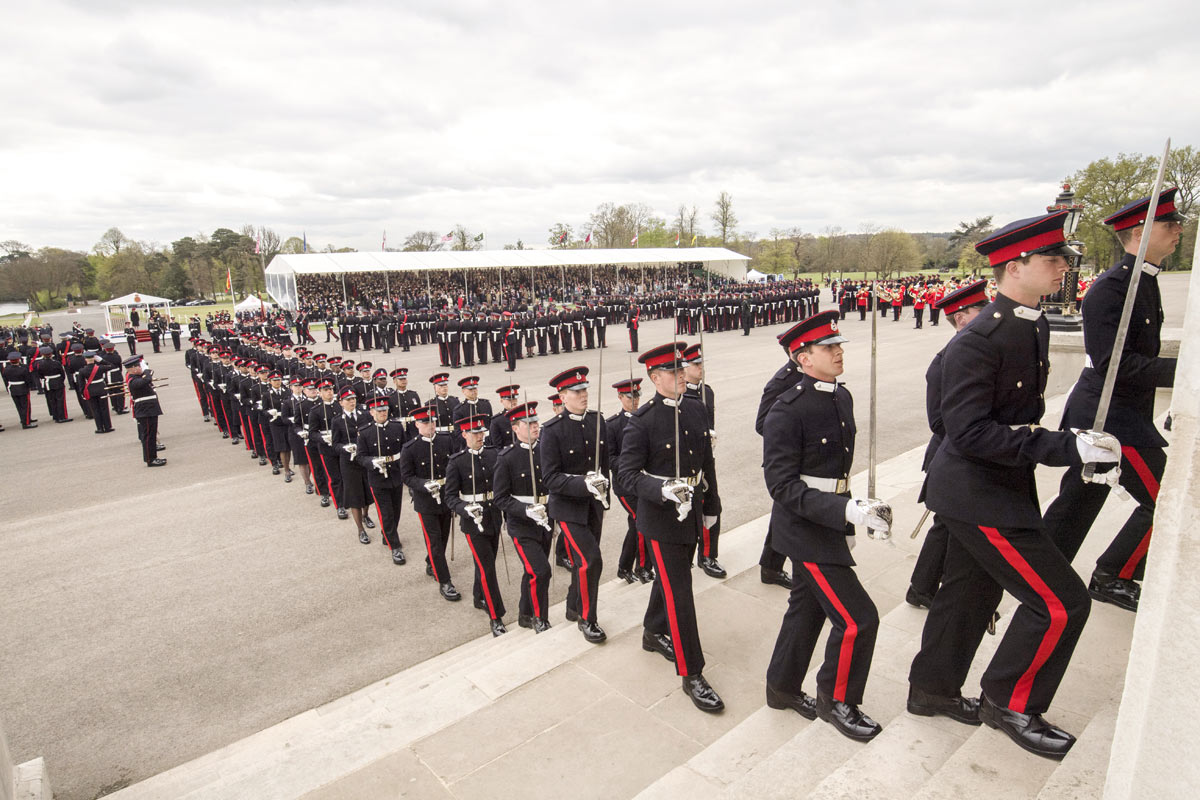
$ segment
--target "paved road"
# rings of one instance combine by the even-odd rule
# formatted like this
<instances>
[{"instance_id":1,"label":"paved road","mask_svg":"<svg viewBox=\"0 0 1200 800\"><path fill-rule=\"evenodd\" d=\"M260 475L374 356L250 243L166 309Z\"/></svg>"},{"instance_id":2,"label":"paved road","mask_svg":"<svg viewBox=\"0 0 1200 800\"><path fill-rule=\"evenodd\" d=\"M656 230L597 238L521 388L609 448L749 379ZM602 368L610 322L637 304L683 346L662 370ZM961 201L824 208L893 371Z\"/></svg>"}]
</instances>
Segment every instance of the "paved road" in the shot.
<instances>
[{"instance_id":1,"label":"paved road","mask_svg":"<svg viewBox=\"0 0 1200 800\"><path fill-rule=\"evenodd\" d=\"M286 485L202 423L180 354L165 352L147 360L172 385L162 390L161 434L170 463L165 469L145 470L130 417L115 417L117 433L97 438L87 420L53 426L40 402L41 428L15 431L15 412L6 398L0 408L0 454L9 477L0 524L0 708L17 761L45 755L59 799L91 798L149 776L399 671L487 630L483 612L443 602L415 559L406 567L393 567L379 544L360 546L349 522L340 522L296 484ZM760 443L752 424L761 386L785 359L774 338L777 328L705 336L711 381L718 400L718 457L727 529L760 516L770 509L759 471ZM880 459L893 457L925 442L923 371L950 334L949 326L914 331L910 316L880 324ZM853 316L845 321L847 383L858 399L856 413L862 437L855 469L865 467L869 325ZM548 377L578 363L597 369L597 351L520 361L518 378L538 400L549 394ZM429 390L421 377L436 372L436 353L426 346L408 355L370 353L377 366L408 365L423 396ZM614 328L599 384L606 386L630 373L623 328ZM1163 278L1169 326L1182 324L1188 276ZM603 544L607 575L613 574L625 520L609 514ZM476 368L486 392L511 381L499 364ZM401 520L402 538L410 555L422 551L410 507ZM452 570L460 589L469 590L470 570L461 539ZM644 325L643 349L670 339L669 322ZM565 596L566 572L556 568L551 601ZM506 602L516 612L516 584L503 584ZM602 399L607 414L616 409L611 389ZM509 547L509 568L515 578L519 566ZM60 330L70 325L64 316L52 320Z\"/></svg>"}]
</instances>

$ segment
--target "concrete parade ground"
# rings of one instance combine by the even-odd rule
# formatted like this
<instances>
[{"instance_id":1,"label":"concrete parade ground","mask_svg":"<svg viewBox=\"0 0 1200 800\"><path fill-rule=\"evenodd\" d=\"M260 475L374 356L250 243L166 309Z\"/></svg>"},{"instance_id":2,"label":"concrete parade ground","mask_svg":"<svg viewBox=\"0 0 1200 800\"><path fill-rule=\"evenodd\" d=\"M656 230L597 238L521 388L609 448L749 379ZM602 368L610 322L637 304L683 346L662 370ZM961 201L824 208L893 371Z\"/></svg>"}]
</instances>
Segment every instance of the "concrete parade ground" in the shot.
<instances>
[{"instance_id":1,"label":"concrete parade ground","mask_svg":"<svg viewBox=\"0 0 1200 800\"><path fill-rule=\"evenodd\" d=\"M423 542L410 504L401 515L400 534L410 563L393 567L375 529L370 546L359 545L353 525L305 494L301 479L287 484L203 422L187 370L168 340L160 355L139 344L160 384L165 469L145 469L131 416L113 416L116 433L97 437L70 394L71 424L53 425L41 396L32 398L38 429L21 431L11 400L0 397L0 459L7 477L0 528L0 713L15 763L43 756L59 800L85 800L117 791L370 686L488 633L486 614L464 602L447 604L421 568ZM729 705L723 725L689 707L669 667L636 646L638 587L612 589L626 516L613 510L605 517L599 622L607 628L606 591L615 598L610 641L582 663L547 669L544 703L563 704L582 693L597 700L589 723L563 729L596 738L572 743L605 757L633 757L611 741L625 730L645 747L661 746L674 759L661 768L602 763L582 770L591 797L608 772L625 772L605 796L626 797L658 784L660 797L682 796L694 775L660 783L762 705L763 674L787 596L783 589L759 585L752 569L770 505L761 474L761 441L752 428L762 386L785 360L773 327L704 335L707 377L717 396L717 459L726 533L745 526L730 543L731 578L722 584L694 570L704 650L714 649L712 680ZM879 319L879 460L912 472L910 453L927 441L924 368L954 332L947 323L914 331L911 308L898 321ZM386 771L314 796L480 797L517 779L523 760L498 758L477 769L454 754L477 746L469 727L400 751ZM495 363L452 371L452 382L470 373L481 376L481 395L499 409L496 387L517 381L548 411L549 377L579 363L592 368L591 405L611 416L619 407L610 384L631 374L625 327L610 325L601 376L599 350L520 360L515 375ZM899 549L864 541L855 552L881 581L867 584L883 616L898 604L919 543L907 539L919 516L913 488L906 483L895 529ZM844 321L846 382L854 396L859 435L854 470L866 469L870 324L853 313ZM428 376L439 371L435 345L404 352L354 354L384 368L409 367L411 388L428 398ZM1107 640L1082 642L1076 660L1127 651L1133 616L1106 607L1092 619L1108 620ZM499 570L510 632L508 651L520 643L516 617L520 564L508 540ZM1187 300L1188 275L1160 275L1168 331L1181 325ZM561 793L568 777L566 742L552 737L537 744L543 765L557 756L561 769L537 781L540 790ZM1055 367L1050 376L1046 425L1054 426L1075 370ZM903 712L903 691L871 695L863 708L884 724ZM369 782L427 772L438 786L418 782L408 794L370 794ZM460 591L469 595L472 568L465 542L458 533L452 575ZM642 351L671 339L671 321L644 322L639 336ZM899 686L909 665L876 659L871 682ZM648 723L625 708L642 695L669 698L658 717ZM76 320L103 329L99 310L45 316L60 332ZM569 582L567 571L555 567L550 600L561 604ZM560 605L552 619L558 639L583 640L563 619ZM504 728L503 693L480 723ZM1099 542L1090 540L1075 566L1086 577ZM917 636L923 616L911 611L895 628ZM1110 501L1104 516L1113 530L1122 511ZM318 352L342 352L317 330ZM1039 484L1056 488L1058 471L1046 470ZM1062 722L1088 722L1070 708ZM512 710L525 726L541 724Z\"/></svg>"}]
</instances>

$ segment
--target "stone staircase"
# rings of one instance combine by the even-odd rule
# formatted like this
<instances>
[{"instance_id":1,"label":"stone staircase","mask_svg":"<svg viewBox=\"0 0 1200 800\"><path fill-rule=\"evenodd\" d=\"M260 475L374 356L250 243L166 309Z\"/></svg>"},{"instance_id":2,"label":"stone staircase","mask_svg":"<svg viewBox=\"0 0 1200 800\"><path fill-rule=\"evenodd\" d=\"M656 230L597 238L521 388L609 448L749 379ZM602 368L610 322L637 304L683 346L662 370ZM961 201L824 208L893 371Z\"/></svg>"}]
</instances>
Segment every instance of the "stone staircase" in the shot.
<instances>
[{"instance_id":1,"label":"stone staircase","mask_svg":"<svg viewBox=\"0 0 1200 800\"><path fill-rule=\"evenodd\" d=\"M863 709L884 726L883 734L865 746L842 737L830 725L766 707L763 688L766 665L786 602L786 591L759 582L757 560L767 520L762 517L723 535L721 559L731 576L720 582L692 572L708 678L727 701L724 715L697 712L682 693L672 665L640 648L641 623L650 587L611 579L600 587L600 621L610 636L604 646L587 645L559 605L551 610L552 630L538 636L513 624L507 636L474 640L372 685L109 796L123 800L169 798L526 798L543 792L601 798L961 798L977 792L992 798L1095 798L1102 790L1135 615L1097 603L1049 717L1080 737L1072 753L1060 764L1025 753L995 730L906 714L907 669L918 647L925 612L910 608L902 600L921 540L908 538L920 510L914 501L921 481L919 448L879 466L876 492L895 506L898 527L891 542L861 541L855 551L858 573L880 610L881 624ZM1129 510L1114 499L1103 513L1077 562L1084 574ZM1006 597L997 637L986 637L964 691L972 692L1011 615L1012 600ZM1044 503L1055 492L1060 471L1045 470L1039 481ZM853 479L856 494L866 489L864 474ZM816 662L805 689L814 691Z\"/></svg>"}]
</instances>

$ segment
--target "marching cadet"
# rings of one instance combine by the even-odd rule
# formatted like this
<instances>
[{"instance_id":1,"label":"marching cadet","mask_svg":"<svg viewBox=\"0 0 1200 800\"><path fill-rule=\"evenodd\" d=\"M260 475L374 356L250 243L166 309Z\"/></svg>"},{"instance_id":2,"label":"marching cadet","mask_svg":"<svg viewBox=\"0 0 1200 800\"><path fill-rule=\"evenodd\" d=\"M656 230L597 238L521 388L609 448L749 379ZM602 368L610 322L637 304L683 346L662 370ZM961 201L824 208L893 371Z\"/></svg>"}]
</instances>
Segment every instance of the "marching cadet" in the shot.
<instances>
[{"instance_id":1,"label":"marching cadet","mask_svg":"<svg viewBox=\"0 0 1200 800\"><path fill-rule=\"evenodd\" d=\"M137 333L136 328L131 321L127 321L123 331L131 357L137 354L136 346L137 340Z\"/></svg>"},{"instance_id":2,"label":"marching cadet","mask_svg":"<svg viewBox=\"0 0 1200 800\"><path fill-rule=\"evenodd\" d=\"M453 602L460 600L461 596L453 584L445 555L447 544L451 535L452 512L443 502L442 494L445 482L446 466L452 451L449 435L436 432L435 417L437 412L433 404L416 409L413 414L418 436L406 442L401 452L400 465L401 478L407 486L425 539L428 558L426 572L434 578L444 599Z\"/></svg>"},{"instance_id":3,"label":"marching cadet","mask_svg":"<svg viewBox=\"0 0 1200 800\"><path fill-rule=\"evenodd\" d=\"M402 510L404 484L398 462L408 435L404 424L398 420L389 418L389 404L385 398L377 397L369 401L372 422L358 432L356 459L366 471L370 493L377 510L383 543L389 550L393 565L405 565L406 559L398 534L398 525Z\"/></svg>"},{"instance_id":4,"label":"marching cadet","mask_svg":"<svg viewBox=\"0 0 1200 800\"><path fill-rule=\"evenodd\" d=\"M553 535L553 522L548 516L544 483L542 479L538 448L539 429L536 401L515 406L507 411L514 439L512 444L499 451L494 478L494 505L503 511L508 530L524 568L521 584L518 624L540 634L551 627L548 617L548 588L551 577L549 557Z\"/></svg>"},{"instance_id":5,"label":"marching cadet","mask_svg":"<svg viewBox=\"0 0 1200 800\"><path fill-rule=\"evenodd\" d=\"M148 322L147 326L151 337L153 352L160 353L160 342L162 333L161 320L156 317L152 317Z\"/></svg>"},{"instance_id":6,"label":"marching cadet","mask_svg":"<svg viewBox=\"0 0 1200 800\"><path fill-rule=\"evenodd\" d=\"M702 349L699 343L685 348L682 355L686 389L683 397L702 403L708 423L709 438L715 449L715 392L705 380ZM710 577L721 579L727 577L727 573L717 560L720 531L720 520L717 514L717 519L711 527L707 525L703 526L701 539L696 555L697 564Z\"/></svg>"},{"instance_id":7,"label":"marching cadet","mask_svg":"<svg viewBox=\"0 0 1200 800\"><path fill-rule=\"evenodd\" d=\"M1156 387L1173 387L1177 359L1160 357L1163 311L1157 279L1158 265L1176 249L1186 218L1175 209L1176 188L1168 188L1160 194L1149 239L1105 429L1122 443L1122 458L1118 480L1138 505L1096 562L1088 587L1091 598L1136 612L1147 553L1150 543L1156 499L1166 463L1166 442L1153 423ZM1133 268L1145 231L1150 196L1130 203L1106 219L1126 251L1121 260L1097 279L1085 296L1082 306L1084 342L1087 355L1085 366L1068 399L1060 427L1081 428L1093 425ZM1042 524L1069 562L1073 560L1108 496L1109 484L1084 483L1079 466L1072 466L1062 477L1059 494L1045 514Z\"/></svg>"},{"instance_id":8,"label":"marching cadet","mask_svg":"<svg viewBox=\"0 0 1200 800\"><path fill-rule=\"evenodd\" d=\"M457 381L463 393L463 398L453 412L452 421L456 427L463 419L481 415L487 416L490 421L492 414L491 403L486 399L479 399L479 376L468 376ZM461 449L463 440L461 437L456 437L455 450Z\"/></svg>"},{"instance_id":9,"label":"marching cadet","mask_svg":"<svg viewBox=\"0 0 1200 800\"><path fill-rule=\"evenodd\" d=\"M64 366L67 376L68 385L73 389L82 412L87 419L92 419L93 415L90 404L83 394L83 388L77 380L77 373L88 365L91 359L85 356L82 342L71 342L69 353L65 353Z\"/></svg>"},{"instance_id":10,"label":"marching cadet","mask_svg":"<svg viewBox=\"0 0 1200 800\"><path fill-rule=\"evenodd\" d=\"M927 716L940 714L972 726L981 722L1001 730L1025 750L1060 760L1074 744L1074 736L1041 718L1056 693L1091 607L1087 589L1042 527L1034 473L1035 464L1119 463L1120 443L1107 434L1040 429L1048 367L1049 326L1038 306L1041 297L1057 291L1076 251L1066 243L1064 227L1069 209L1009 224L975 246L991 263L999 294L946 348L942 365L942 415L946 435L929 467L925 504L940 517L950 533L942 585L934 597L924 629L921 648L910 668L909 712ZM962 698L961 689L983 634L1005 590L1021 603L982 678L980 700Z\"/></svg>"},{"instance_id":11,"label":"marching cadet","mask_svg":"<svg viewBox=\"0 0 1200 800\"><path fill-rule=\"evenodd\" d=\"M636 581L647 583L654 580L653 570L649 567L645 539L638 529L636 519L637 497L621 483L619 472L614 478L614 492L627 514L628 524L618 562L617 576L629 583ZM628 422L640 405L640 391L641 378L629 378L613 384L618 394L621 410L606 420L609 436L609 456L611 464L619 464L623 436Z\"/></svg>"},{"instance_id":12,"label":"marching cadet","mask_svg":"<svg viewBox=\"0 0 1200 800\"><path fill-rule=\"evenodd\" d=\"M640 323L640 308L636 303L630 302L626 323L628 331L630 344L629 353L635 353L639 351L638 340L638 331Z\"/></svg>"},{"instance_id":13,"label":"marching cadet","mask_svg":"<svg viewBox=\"0 0 1200 800\"><path fill-rule=\"evenodd\" d=\"M929 608L940 584L947 544L948 533L944 524L935 515L934 524L927 534L914 568L905 600L910 606ZM932 360L926 372L926 403L928 423L932 434L923 459L922 470L927 470L945 435L941 412L942 390L942 362L945 351L944 347ZM978 280L950 294L930 308L945 311L948 320L956 332L961 331L988 302L986 291L987 280ZM925 488L923 484L917 503L924 503Z\"/></svg>"},{"instance_id":14,"label":"marching cadet","mask_svg":"<svg viewBox=\"0 0 1200 800\"><path fill-rule=\"evenodd\" d=\"M30 389L31 377L29 370L21 364L22 354L17 350L11 350L7 356L6 363L3 368L3 377L18 414L23 429L37 428L37 420L31 417Z\"/></svg>"},{"instance_id":15,"label":"marching cadet","mask_svg":"<svg viewBox=\"0 0 1200 800\"><path fill-rule=\"evenodd\" d=\"M336 416L332 423L332 447L337 453L341 478L341 509L348 509L356 525L359 541L363 544L370 544L370 539L365 528L373 528L374 524L368 515L364 515L364 509L369 508L366 470L356 459L359 431L371 422L369 415L357 406L357 396L351 386L343 387L339 399L342 412Z\"/></svg>"},{"instance_id":16,"label":"marching cadet","mask_svg":"<svg viewBox=\"0 0 1200 800\"><path fill-rule=\"evenodd\" d=\"M108 363L99 352L88 351L87 357L93 362L79 369L75 375L76 384L84 400L89 406L96 428L95 434L103 434L113 431L106 392L107 388L107 373L109 369Z\"/></svg>"},{"instance_id":17,"label":"marching cadet","mask_svg":"<svg viewBox=\"0 0 1200 800\"><path fill-rule=\"evenodd\" d=\"M184 364L188 369L202 413L203 422L211 422L209 405L207 399L207 395L203 388L203 382L201 376L203 364L203 342L197 337L192 337L189 341L190 346L184 356Z\"/></svg>"},{"instance_id":18,"label":"marching cadet","mask_svg":"<svg viewBox=\"0 0 1200 800\"><path fill-rule=\"evenodd\" d=\"M764 387L756 417L755 430L760 436L764 435L764 425L768 413L781 394L796 385L801 375L798 354L784 345L784 349L788 354L788 362L780 367ZM760 560L760 581L765 584L774 584L793 589L793 577L783 569L787 557L782 552L774 547L774 532L769 520ZM783 342L781 334L778 341ZM793 571L796 565L793 561Z\"/></svg>"},{"instance_id":19,"label":"marching cadet","mask_svg":"<svg viewBox=\"0 0 1200 800\"><path fill-rule=\"evenodd\" d=\"M389 414L393 418L397 418L406 425L408 438L416 437L416 430L411 419L413 411L422 405L417 392L408 388L408 368L395 368L390 374L394 384L396 405Z\"/></svg>"},{"instance_id":20,"label":"marching cadet","mask_svg":"<svg viewBox=\"0 0 1200 800\"><path fill-rule=\"evenodd\" d=\"M394 406L398 407L395 389L387 385L388 377L388 371L381 367L374 370L371 374L370 380L365 386L365 395L363 404L364 414L370 406L370 401L377 397L381 396L388 400L390 409Z\"/></svg>"},{"instance_id":21,"label":"marching cadet","mask_svg":"<svg viewBox=\"0 0 1200 800\"><path fill-rule=\"evenodd\" d=\"M588 368L581 366L566 370L552 378L550 383L564 399L565 413L552 418L541 427L541 466L549 501L549 515L557 521L570 553L573 565L572 580L566 602L567 621L578 621L578 627L588 642L595 644L605 641L607 635L597 623L598 586L603 564L599 547L604 511L608 506L610 468L603 420L597 412L588 410Z\"/></svg>"},{"instance_id":22,"label":"marching cadet","mask_svg":"<svg viewBox=\"0 0 1200 800\"><path fill-rule=\"evenodd\" d=\"M484 446L489 416L485 414L459 419L458 424L465 446L451 457L446 468L445 504L458 515L460 527L469 546L475 565L473 597L475 608L488 611L492 636L499 636L507 632L503 622L505 608L496 573L496 559L500 544L502 513L493 501L493 485L498 449Z\"/></svg>"},{"instance_id":23,"label":"marching cadet","mask_svg":"<svg viewBox=\"0 0 1200 800\"><path fill-rule=\"evenodd\" d=\"M434 395L428 404L434 409L433 417L436 433L453 433L453 423L454 413L460 402L458 398L449 395L448 385L449 373L439 373L434 375L429 379L434 389Z\"/></svg>"},{"instance_id":24,"label":"marching cadet","mask_svg":"<svg viewBox=\"0 0 1200 800\"><path fill-rule=\"evenodd\" d=\"M268 388L264 390L262 395L263 413L266 419L265 429L272 466L272 475L278 475L284 469L290 472L288 460L290 456L290 446L288 438L289 423L286 418L284 405L290 395L282 386L282 375L278 372L271 372L268 377Z\"/></svg>"},{"instance_id":25,"label":"marching cadet","mask_svg":"<svg viewBox=\"0 0 1200 800\"><path fill-rule=\"evenodd\" d=\"M332 500L339 519L346 519L348 514L342 504L340 464L339 456L332 446L332 425L340 411L334 400L334 381L326 377L318 385L320 403L313 408L308 417L308 428L310 445L313 449L314 459L314 469L319 461L321 476L326 480L323 485L318 483L321 493L321 507L328 507Z\"/></svg>"},{"instance_id":26,"label":"marching cadet","mask_svg":"<svg viewBox=\"0 0 1200 800\"><path fill-rule=\"evenodd\" d=\"M322 404L318 388L319 380L315 378L305 378L302 383L304 398L296 414L297 429L294 434L303 442L303 461L297 461L308 466L308 472L303 474L306 480L306 494L310 495L319 490L321 495L321 504L324 508L330 504L324 488L328 486L328 478L320 461L317 443L318 436L310 434L309 422L312 412Z\"/></svg>"},{"instance_id":27,"label":"marching cadet","mask_svg":"<svg viewBox=\"0 0 1200 800\"><path fill-rule=\"evenodd\" d=\"M517 399L520 386L516 384L512 384L496 389L501 401L502 411L491 418L487 439L488 444L499 449L507 446L512 443L512 429L507 412L517 405Z\"/></svg>"},{"instance_id":28,"label":"marching cadet","mask_svg":"<svg viewBox=\"0 0 1200 800\"><path fill-rule=\"evenodd\" d=\"M127 384L134 418L137 423L139 439L142 447L143 460L148 467L157 467L166 465L166 459L157 457L157 450L161 448L157 441L158 419L162 412L153 383L152 371L146 370L140 356L133 356L123 362L127 376Z\"/></svg>"},{"instance_id":29,"label":"marching cadet","mask_svg":"<svg viewBox=\"0 0 1200 800\"><path fill-rule=\"evenodd\" d=\"M304 399L303 384L304 378L295 375L289 379L289 391L282 403L282 418L285 428L286 446L281 452L285 483L291 483L294 477L293 461L302 474L308 493L312 493L310 480L311 474L304 449L304 440L298 435L302 428L302 421L305 417L303 403Z\"/></svg>"},{"instance_id":30,"label":"marching cadet","mask_svg":"<svg viewBox=\"0 0 1200 800\"><path fill-rule=\"evenodd\" d=\"M852 740L869 741L883 728L859 709L871 662L878 625L878 610L854 573L855 525L864 525L886 536L890 528L891 508L877 499L853 500L848 487L856 434L851 394L835 380L844 370L837 311L825 311L800 322L780 336L780 343L795 355L800 378L773 403L763 424L764 476L772 500L771 523L775 547L799 566L767 674L766 700L772 709L790 708L808 719L822 718ZM825 659L817 674L816 700L803 692L802 683L826 618L832 624Z\"/></svg>"},{"instance_id":31,"label":"marching cadet","mask_svg":"<svg viewBox=\"0 0 1200 800\"><path fill-rule=\"evenodd\" d=\"M657 393L631 416L623 434L617 479L636 499L637 526L649 543L655 561L655 581L643 621L642 649L658 653L675 664L684 692L700 710L712 713L723 711L724 702L701 674L705 663L699 638L690 570L701 528L715 522L720 506L707 419L700 405L684 401L685 379L681 357L685 344L677 342L654 347L639 357Z\"/></svg>"},{"instance_id":32,"label":"marching cadet","mask_svg":"<svg viewBox=\"0 0 1200 800\"><path fill-rule=\"evenodd\" d=\"M504 357L507 362L506 372L514 372L516 368L516 361L519 356L520 342L517 320L509 311L504 311L502 322L504 328L502 349Z\"/></svg>"},{"instance_id":33,"label":"marching cadet","mask_svg":"<svg viewBox=\"0 0 1200 800\"><path fill-rule=\"evenodd\" d=\"M174 349L177 352L181 349L181 325L176 319L172 318L170 323L168 324L168 328Z\"/></svg>"},{"instance_id":34,"label":"marching cadet","mask_svg":"<svg viewBox=\"0 0 1200 800\"><path fill-rule=\"evenodd\" d=\"M557 538L555 546L555 564L568 570L573 570L573 564L570 553L566 545L565 537L560 535ZM564 407L561 396L556 392L547 398L551 404L552 417L558 417L562 412Z\"/></svg>"},{"instance_id":35,"label":"marching cadet","mask_svg":"<svg viewBox=\"0 0 1200 800\"><path fill-rule=\"evenodd\" d=\"M68 414L66 399L66 370L55 356L53 347L41 346L38 352L41 357L33 364L33 371L37 376L43 390L48 410L56 423L60 423L72 421Z\"/></svg>"}]
</instances>

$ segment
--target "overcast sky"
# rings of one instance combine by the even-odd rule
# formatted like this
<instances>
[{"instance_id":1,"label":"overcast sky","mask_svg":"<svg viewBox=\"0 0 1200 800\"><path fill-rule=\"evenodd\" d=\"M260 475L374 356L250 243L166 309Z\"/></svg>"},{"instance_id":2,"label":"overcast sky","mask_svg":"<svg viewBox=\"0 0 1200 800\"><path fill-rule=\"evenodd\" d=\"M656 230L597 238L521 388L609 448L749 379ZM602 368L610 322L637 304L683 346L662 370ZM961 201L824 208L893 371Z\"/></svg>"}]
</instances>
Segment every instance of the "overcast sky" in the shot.
<instances>
[{"instance_id":1,"label":"overcast sky","mask_svg":"<svg viewBox=\"0 0 1200 800\"><path fill-rule=\"evenodd\" d=\"M163 243L221 226L267 225L284 237L306 233L311 248L331 244L378 250L384 229L393 247L417 229L486 231L492 249L518 240L545 247L548 227L558 220L582 228L599 202L644 202L668 219L681 202L699 207L704 223L720 190L730 191L743 232L795 226L816 233L834 224L854 233L868 223L916 231L951 230L960 220L993 213L999 223L1040 212L1064 176L1098 158L1125 152L1160 153L1165 138L1200 146L1198 4L1182 2L833 3L763 2L396 2L392 3L38 1L5 10L7 36L0 60L0 238L87 250L112 225L134 239Z\"/></svg>"}]
</instances>

